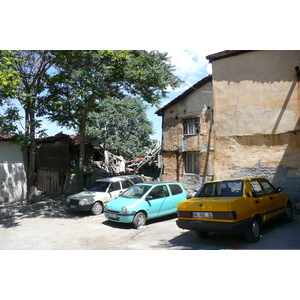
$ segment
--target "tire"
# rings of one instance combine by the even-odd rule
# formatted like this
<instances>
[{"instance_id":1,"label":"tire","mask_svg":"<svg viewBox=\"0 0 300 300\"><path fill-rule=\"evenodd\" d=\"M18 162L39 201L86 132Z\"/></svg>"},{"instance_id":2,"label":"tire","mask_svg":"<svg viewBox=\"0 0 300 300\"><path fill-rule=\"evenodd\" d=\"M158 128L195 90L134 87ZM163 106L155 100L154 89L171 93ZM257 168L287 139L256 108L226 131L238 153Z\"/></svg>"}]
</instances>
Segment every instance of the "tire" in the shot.
<instances>
[{"instance_id":1,"label":"tire","mask_svg":"<svg viewBox=\"0 0 300 300\"><path fill-rule=\"evenodd\" d=\"M142 212L138 212L135 216L133 220L133 224L134 228L137 228L145 225L146 223L146 215Z\"/></svg>"},{"instance_id":2,"label":"tire","mask_svg":"<svg viewBox=\"0 0 300 300\"><path fill-rule=\"evenodd\" d=\"M94 215L98 215L102 213L103 211L103 204L100 202L95 202L92 207L91 209L91 213Z\"/></svg>"},{"instance_id":3,"label":"tire","mask_svg":"<svg viewBox=\"0 0 300 300\"><path fill-rule=\"evenodd\" d=\"M292 206L290 202L288 202L286 208L286 210L284 216L284 221L287 222L291 222L293 219L293 213Z\"/></svg>"},{"instance_id":4,"label":"tire","mask_svg":"<svg viewBox=\"0 0 300 300\"><path fill-rule=\"evenodd\" d=\"M246 231L244 232L244 236L247 242L255 243L259 241L260 237L260 224L258 220L259 219L253 218L252 221L250 228Z\"/></svg>"},{"instance_id":5,"label":"tire","mask_svg":"<svg viewBox=\"0 0 300 300\"><path fill-rule=\"evenodd\" d=\"M209 234L209 232L207 232L195 231L196 235L200 238L207 238Z\"/></svg>"}]
</instances>

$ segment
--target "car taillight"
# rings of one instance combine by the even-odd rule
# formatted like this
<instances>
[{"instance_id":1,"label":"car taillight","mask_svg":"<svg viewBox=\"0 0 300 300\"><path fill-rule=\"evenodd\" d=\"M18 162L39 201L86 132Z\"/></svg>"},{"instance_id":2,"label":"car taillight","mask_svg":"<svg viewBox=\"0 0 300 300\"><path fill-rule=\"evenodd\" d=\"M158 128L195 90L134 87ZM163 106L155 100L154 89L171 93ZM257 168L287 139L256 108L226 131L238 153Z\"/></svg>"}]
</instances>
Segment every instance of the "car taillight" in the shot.
<instances>
[{"instance_id":1,"label":"car taillight","mask_svg":"<svg viewBox=\"0 0 300 300\"><path fill-rule=\"evenodd\" d=\"M189 211L178 211L177 213L178 217L187 218L191 218L192 217L192 213Z\"/></svg>"},{"instance_id":2,"label":"car taillight","mask_svg":"<svg viewBox=\"0 0 300 300\"><path fill-rule=\"evenodd\" d=\"M213 217L214 219L218 219L233 220L237 218L236 212L235 211L231 211L229 212L213 212Z\"/></svg>"}]
</instances>

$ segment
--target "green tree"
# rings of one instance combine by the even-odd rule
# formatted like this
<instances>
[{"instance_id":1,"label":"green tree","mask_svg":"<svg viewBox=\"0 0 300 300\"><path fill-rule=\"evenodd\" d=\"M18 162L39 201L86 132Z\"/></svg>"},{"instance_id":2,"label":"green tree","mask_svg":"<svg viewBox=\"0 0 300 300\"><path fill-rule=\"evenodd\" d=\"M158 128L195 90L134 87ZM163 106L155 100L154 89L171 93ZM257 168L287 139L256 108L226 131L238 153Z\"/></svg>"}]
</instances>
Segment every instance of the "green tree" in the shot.
<instances>
[{"instance_id":1,"label":"green tree","mask_svg":"<svg viewBox=\"0 0 300 300\"><path fill-rule=\"evenodd\" d=\"M4 50L0 50L0 105L3 105L3 101L7 98L9 98L14 97L14 96L16 92L16 87L19 83L20 82L20 78L18 73L16 69L16 67L19 61L15 56L16 51Z\"/></svg>"},{"instance_id":2,"label":"green tree","mask_svg":"<svg viewBox=\"0 0 300 300\"><path fill-rule=\"evenodd\" d=\"M110 98L105 100L100 104L101 112L89 114L86 133L90 135L97 136L102 143L103 147L113 153L122 156L128 160L139 157L143 157L149 149L154 147L157 141L151 140L150 136L153 134L153 126L152 122L148 120L146 113L147 105L137 98L131 97L128 96L122 100Z\"/></svg>"},{"instance_id":3,"label":"green tree","mask_svg":"<svg viewBox=\"0 0 300 300\"><path fill-rule=\"evenodd\" d=\"M179 85L179 81L172 73L174 69L169 60L167 53L161 53L157 51L150 52L139 50L127 51L123 50L73 51L52 51L52 55L56 56L56 73L49 79L48 93L44 102L46 111L49 115L50 120L56 122L61 126L65 126L71 128L78 128L81 138L80 146L79 171L82 179L85 153L84 137L86 133L86 127L88 114L92 112L101 112L101 102L108 98L122 99L129 95L137 97L144 101L153 105L158 105L161 98L166 96L168 87L174 88Z\"/></svg>"},{"instance_id":4,"label":"green tree","mask_svg":"<svg viewBox=\"0 0 300 300\"><path fill-rule=\"evenodd\" d=\"M0 104L4 111L1 115L1 129L2 133L14 133L14 142L18 143L22 149L27 178L27 190L26 199L29 203L34 196L35 178L34 174L35 164L36 134L42 134L43 131L38 129L41 126L38 117L43 115L41 100L46 88L45 82L49 76L48 71L53 63L53 57L49 51L17 51L3 52L2 50L0 58L1 64L1 72ZM21 116L24 109L25 117ZM14 103L16 99L18 104Z\"/></svg>"}]
</instances>

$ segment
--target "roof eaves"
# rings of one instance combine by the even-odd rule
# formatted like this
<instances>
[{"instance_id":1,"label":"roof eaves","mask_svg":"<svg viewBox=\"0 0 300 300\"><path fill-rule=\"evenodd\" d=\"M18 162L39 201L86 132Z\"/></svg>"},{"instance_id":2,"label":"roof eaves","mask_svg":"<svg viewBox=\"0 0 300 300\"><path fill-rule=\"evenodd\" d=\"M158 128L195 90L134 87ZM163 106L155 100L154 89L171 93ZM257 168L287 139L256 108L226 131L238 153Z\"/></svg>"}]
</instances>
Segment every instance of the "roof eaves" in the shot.
<instances>
[{"instance_id":1,"label":"roof eaves","mask_svg":"<svg viewBox=\"0 0 300 300\"><path fill-rule=\"evenodd\" d=\"M188 89L186 90L181 94L169 102L164 106L157 110L156 110L155 114L159 115L157 116L162 116L164 110L165 110L173 105L186 97L197 89L198 89L208 82L213 80L211 75L208 75L200 80Z\"/></svg>"},{"instance_id":2,"label":"roof eaves","mask_svg":"<svg viewBox=\"0 0 300 300\"><path fill-rule=\"evenodd\" d=\"M225 58L233 56L242 54L247 52L254 51L256 50L226 50L217 53L206 56L206 59L210 62Z\"/></svg>"}]
</instances>

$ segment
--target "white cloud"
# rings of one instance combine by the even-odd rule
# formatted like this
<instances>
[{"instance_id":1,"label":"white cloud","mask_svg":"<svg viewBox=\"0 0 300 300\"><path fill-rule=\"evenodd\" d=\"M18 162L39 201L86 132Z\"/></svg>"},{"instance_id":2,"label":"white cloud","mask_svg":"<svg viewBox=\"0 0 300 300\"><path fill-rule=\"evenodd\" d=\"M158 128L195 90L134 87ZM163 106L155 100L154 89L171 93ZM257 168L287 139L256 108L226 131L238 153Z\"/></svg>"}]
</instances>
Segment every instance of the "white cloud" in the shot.
<instances>
[{"instance_id":1,"label":"white cloud","mask_svg":"<svg viewBox=\"0 0 300 300\"><path fill-rule=\"evenodd\" d=\"M209 74L207 67L208 65L208 61L206 58L207 55L215 53L222 50L213 51L209 50L158 50L161 52L167 52L170 58L172 65L174 65L176 69L174 75L178 76L178 77L187 84L181 84L180 88L177 89L173 92L180 93L187 89L201 79Z\"/></svg>"}]
</instances>

